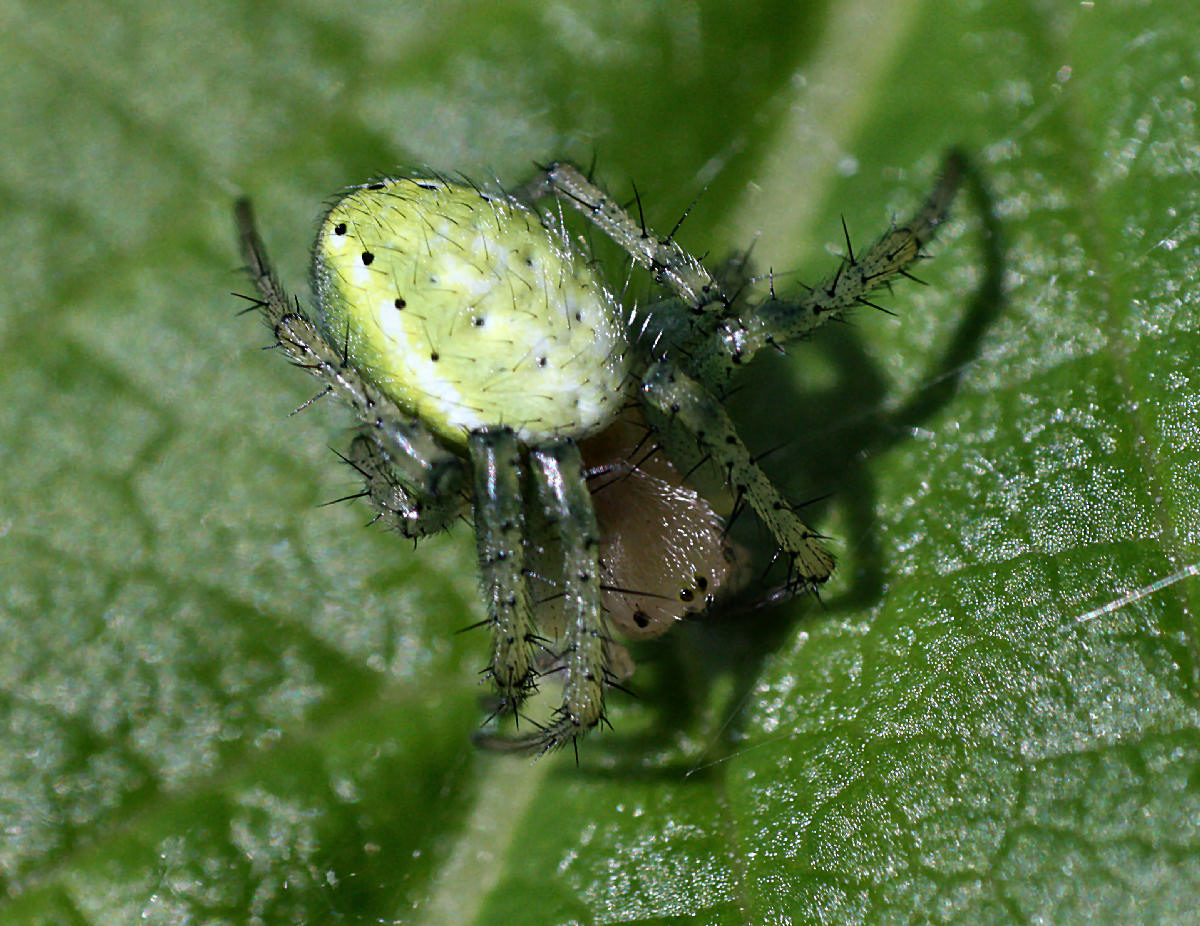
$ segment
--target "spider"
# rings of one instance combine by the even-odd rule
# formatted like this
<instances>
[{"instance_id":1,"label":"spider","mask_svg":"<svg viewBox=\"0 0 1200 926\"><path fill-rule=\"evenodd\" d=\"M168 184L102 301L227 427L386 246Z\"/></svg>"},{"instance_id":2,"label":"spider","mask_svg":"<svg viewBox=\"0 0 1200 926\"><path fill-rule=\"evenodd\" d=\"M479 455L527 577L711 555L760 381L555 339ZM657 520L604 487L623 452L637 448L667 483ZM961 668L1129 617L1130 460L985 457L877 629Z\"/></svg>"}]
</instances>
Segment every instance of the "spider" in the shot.
<instances>
[{"instance_id":1,"label":"spider","mask_svg":"<svg viewBox=\"0 0 1200 926\"><path fill-rule=\"evenodd\" d=\"M516 192L490 191L436 174L394 176L347 189L322 216L314 247L312 311L287 295L272 269L246 199L235 206L240 247L258 295L252 298L285 357L323 382L323 391L350 406L359 429L343 459L359 473L379 519L414 540L446 529L471 510L491 644L486 673L494 683L499 714L515 715L549 671L563 674L562 702L548 721L523 734L483 736L491 746L540 753L572 742L605 720L606 688L620 687L633 668L613 629L628 637L657 637L688 611L709 605L738 569L723 520L684 478L706 464L721 474L736 513L748 506L763 520L788 566L787 590L815 590L830 577L835 562L824 544L752 458L719 400L733 373L765 346L781 348L858 306L916 262L946 216L965 172L962 155L952 153L923 206L858 256L850 247L829 280L796 296L750 297L744 259L712 272L668 236L658 237L569 162L553 163ZM648 305L624 307L564 221L564 206L577 211L653 276L662 296Z\"/></svg>"}]
</instances>

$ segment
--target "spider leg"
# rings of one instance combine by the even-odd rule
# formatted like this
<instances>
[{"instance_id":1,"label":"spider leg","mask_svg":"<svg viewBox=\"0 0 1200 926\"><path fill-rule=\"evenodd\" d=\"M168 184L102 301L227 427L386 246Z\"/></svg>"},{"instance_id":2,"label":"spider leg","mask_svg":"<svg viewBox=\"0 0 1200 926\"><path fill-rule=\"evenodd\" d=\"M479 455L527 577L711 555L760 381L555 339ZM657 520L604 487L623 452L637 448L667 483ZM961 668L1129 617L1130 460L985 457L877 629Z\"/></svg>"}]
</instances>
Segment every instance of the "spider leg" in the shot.
<instances>
[{"instance_id":1,"label":"spider leg","mask_svg":"<svg viewBox=\"0 0 1200 926\"><path fill-rule=\"evenodd\" d=\"M596 725L604 718L604 690L609 672L611 637L606 626L601 601L601 569L599 561L599 531L579 449L573 441L561 441L530 453L539 502L559 536L563 554L564 625L562 655L566 662L564 696L553 722L537 738L542 751L564 745Z\"/></svg>"},{"instance_id":2,"label":"spider leg","mask_svg":"<svg viewBox=\"0 0 1200 926\"><path fill-rule=\"evenodd\" d=\"M816 328L858 306L876 306L870 300L871 294L889 285L898 276L908 276L907 269L921 257L947 215L968 168L964 154L954 150L946 158L937 182L921 206L907 221L890 229L866 252L856 256L850 249L832 276L799 299L779 299L773 291L766 300L720 323L716 330L697 343L681 345L684 355L703 359L693 365L695 374L712 387L725 383L735 367L746 363L764 346L779 347L810 334Z\"/></svg>"},{"instance_id":3,"label":"spider leg","mask_svg":"<svg viewBox=\"0 0 1200 926\"><path fill-rule=\"evenodd\" d=\"M492 657L488 669L500 695L502 712L514 712L535 688L536 631L524 561L526 531L522 495L523 471L519 447L513 432L508 427L475 431L469 436L469 447L474 473L475 520L479 567L492 635Z\"/></svg>"},{"instance_id":4,"label":"spider leg","mask_svg":"<svg viewBox=\"0 0 1200 926\"><path fill-rule=\"evenodd\" d=\"M419 489L420 481L412 472L404 473L394 464L392 456L369 430L354 437L346 456L341 458L363 477L366 497L378 512L377 518L406 537L414 540L449 528L462 511L465 500L463 493L456 491L443 492L436 487L440 480L429 470L429 484ZM404 462L412 465L412 458L404 458Z\"/></svg>"},{"instance_id":5,"label":"spider leg","mask_svg":"<svg viewBox=\"0 0 1200 926\"><path fill-rule=\"evenodd\" d=\"M532 201L552 194L575 208L631 256L636 263L651 272L657 281L685 302L693 314L718 317L725 314L730 302L721 286L700 261L688 253L669 237L665 239L655 236L641 220L636 220L618 203L568 162L557 162L544 169L544 173L523 188L521 194Z\"/></svg>"},{"instance_id":6,"label":"spider leg","mask_svg":"<svg viewBox=\"0 0 1200 926\"><path fill-rule=\"evenodd\" d=\"M371 453L355 439L348 460L365 478L369 495L385 516L407 536L415 537L434 532L452 521L466 483L465 462L443 447L429 430L371 385L367 377L348 359L344 348L330 341L285 292L269 262L248 201L240 199L234 211L243 257L259 296L255 303L273 334L278 347L290 361L324 382L326 391L350 407L362 426L361 432L376 445L377 453Z\"/></svg>"},{"instance_id":7,"label":"spider leg","mask_svg":"<svg viewBox=\"0 0 1200 926\"><path fill-rule=\"evenodd\" d=\"M482 744L508 751L548 751L572 742L605 719L605 689L620 666L615 643L609 635L601 602L601 568L598 556L599 532L579 450L575 442L563 440L530 451L530 460L540 508L544 510L546 523L558 535L563 557L562 579L564 628L562 633L560 662L565 666L564 698L549 724L534 733L517 738L480 737Z\"/></svg>"},{"instance_id":8,"label":"spider leg","mask_svg":"<svg viewBox=\"0 0 1200 926\"><path fill-rule=\"evenodd\" d=\"M710 459L723 474L731 490L740 498L745 498L769 529L791 561L792 573L799 584L814 587L828 579L833 569L833 557L824 548L817 533L808 527L750 455L720 403L699 383L665 360L650 366L643 381L643 401L646 420L658 430L658 438L671 459L683 466L696 465Z\"/></svg>"}]
</instances>

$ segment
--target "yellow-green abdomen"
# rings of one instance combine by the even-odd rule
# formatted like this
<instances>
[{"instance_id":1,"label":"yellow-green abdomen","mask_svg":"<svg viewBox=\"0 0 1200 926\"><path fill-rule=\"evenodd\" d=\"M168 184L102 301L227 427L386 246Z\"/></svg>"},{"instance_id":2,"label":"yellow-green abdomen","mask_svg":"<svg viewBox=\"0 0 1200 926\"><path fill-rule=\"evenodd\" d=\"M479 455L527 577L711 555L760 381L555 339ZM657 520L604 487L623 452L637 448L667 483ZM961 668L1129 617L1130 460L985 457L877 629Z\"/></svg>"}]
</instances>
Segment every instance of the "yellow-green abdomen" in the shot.
<instances>
[{"instance_id":1,"label":"yellow-green abdomen","mask_svg":"<svg viewBox=\"0 0 1200 926\"><path fill-rule=\"evenodd\" d=\"M348 358L373 382L448 442L462 446L469 431L488 426L510 426L524 442L535 442L555 436L578 438L602 429L625 403L628 378L628 341L614 301L583 259L541 225L539 217L504 197L488 197L471 187L432 179L396 179L354 189L332 208L321 225L315 248L315 286L321 322L331 342L347 345Z\"/></svg>"}]
</instances>

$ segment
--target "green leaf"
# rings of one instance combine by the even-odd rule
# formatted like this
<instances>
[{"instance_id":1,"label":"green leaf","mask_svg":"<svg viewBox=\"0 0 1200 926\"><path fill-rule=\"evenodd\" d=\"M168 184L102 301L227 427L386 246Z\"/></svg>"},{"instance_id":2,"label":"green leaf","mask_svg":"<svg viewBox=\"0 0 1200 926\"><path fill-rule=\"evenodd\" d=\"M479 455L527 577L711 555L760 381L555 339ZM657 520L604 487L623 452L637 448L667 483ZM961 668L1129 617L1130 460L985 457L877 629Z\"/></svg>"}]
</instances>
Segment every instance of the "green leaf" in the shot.
<instances>
[{"instance_id":1,"label":"green leaf","mask_svg":"<svg viewBox=\"0 0 1200 926\"><path fill-rule=\"evenodd\" d=\"M0 506L0 918L6 923L652 923L1185 921L1200 907L1200 374L1200 141L1197 130L1200 12L1187 0L1071 2L617 3L166 3L3 4L0 187L11 242L3 273ZM952 144L970 153L979 177L918 276L884 301L897 319L866 311L779 359L757 362L730 403L756 449L787 442L767 463L798 498L824 496L811 518L836 539L841 567L820 608L807 601L691 625L638 651L637 699L616 698L612 730L537 764L473 752L484 640L451 632L480 617L468 529L407 549L352 506L316 507L354 488L327 448L343 443L348 418L332 407L286 415L309 396L304 379L257 349L268 337L227 292L241 288L229 209L248 192L285 279L300 287L313 217L330 192L403 162L519 181L537 160L596 157L601 178L622 197L635 179L650 221L664 231L697 198L679 240L716 256L751 244L780 289L833 268L844 216L857 246L915 204Z\"/></svg>"}]
</instances>

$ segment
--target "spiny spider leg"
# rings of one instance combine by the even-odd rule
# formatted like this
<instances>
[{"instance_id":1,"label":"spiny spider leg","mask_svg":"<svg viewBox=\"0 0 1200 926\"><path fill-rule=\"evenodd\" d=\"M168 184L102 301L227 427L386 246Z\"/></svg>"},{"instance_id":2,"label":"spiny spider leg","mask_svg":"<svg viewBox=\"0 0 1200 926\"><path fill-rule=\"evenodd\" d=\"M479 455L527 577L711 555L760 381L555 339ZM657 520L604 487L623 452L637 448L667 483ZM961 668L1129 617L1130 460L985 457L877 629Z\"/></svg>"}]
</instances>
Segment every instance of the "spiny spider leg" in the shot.
<instances>
[{"instance_id":1,"label":"spiny spider leg","mask_svg":"<svg viewBox=\"0 0 1200 926\"><path fill-rule=\"evenodd\" d=\"M724 315L729 303L721 287L704 265L672 240L658 238L639 221L635 221L622 206L567 162L557 162L545 169L545 174L526 188L525 194L533 199L554 193L578 210L633 258L639 265L653 273L656 280L685 301L695 314Z\"/></svg>"},{"instance_id":2,"label":"spiny spider leg","mask_svg":"<svg viewBox=\"0 0 1200 926\"><path fill-rule=\"evenodd\" d=\"M440 495L428 486L419 492L413 490L414 480L410 478L406 481L400 478L388 454L371 431L365 430L354 438L344 460L363 477L367 498L378 512L377 519L411 539L416 539L448 529L463 510L465 498L459 493Z\"/></svg>"},{"instance_id":3,"label":"spiny spider leg","mask_svg":"<svg viewBox=\"0 0 1200 926\"><path fill-rule=\"evenodd\" d=\"M525 567L526 531L522 493L523 471L519 446L513 432L508 427L474 431L469 438L469 451L474 470L475 525L479 566L488 619L492 629L492 655L488 670L496 685L501 701L500 711L515 712L523 701L535 689L534 672L536 630Z\"/></svg>"},{"instance_id":4,"label":"spiny spider leg","mask_svg":"<svg viewBox=\"0 0 1200 926\"><path fill-rule=\"evenodd\" d=\"M545 512L545 519L560 541L563 558L562 580L564 625L561 657L565 664L564 698L548 727L526 737L507 741L510 747L518 750L539 749L544 752L571 742L604 719L606 686L614 664L613 643L607 628L601 601L601 568L599 560L599 532L590 492L585 479L580 451L573 441L561 441L529 451L540 508Z\"/></svg>"},{"instance_id":5,"label":"spiny spider leg","mask_svg":"<svg viewBox=\"0 0 1200 926\"><path fill-rule=\"evenodd\" d=\"M709 387L719 388L729 377L734 367L747 363L764 346L781 346L810 334L816 328L858 306L873 306L869 295L887 286L897 275L907 275L907 269L921 257L945 218L969 166L963 153L952 150L943 163L939 179L919 209L906 222L890 229L866 252L858 256L848 252L833 275L800 299L779 299L773 291L767 299L724 321L716 331L701 341L679 345L684 356L704 358L700 363L688 364Z\"/></svg>"},{"instance_id":6,"label":"spiny spider leg","mask_svg":"<svg viewBox=\"0 0 1200 926\"><path fill-rule=\"evenodd\" d=\"M396 403L381 393L346 356L343 349L331 344L285 292L274 273L254 221L250 202L240 199L234 210L243 257L259 295L258 306L280 349L295 364L325 382L330 392L351 408L364 427L362 433L378 444L379 455L370 455L351 445L351 458L364 477L372 499L390 523L410 538L438 531L450 523L464 497L465 467L462 460L440 446L425 426L402 411ZM389 504L379 504L388 482Z\"/></svg>"},{"instance_id":7,"label":"spiny spider leg","mask_svg":"<svg viewBox=\"0 0 1200 926\"><path fill-rule=\"evenodd\" d=\"M827 580L832 572L833 558L821 545L818 534L809 528L753 459L721 405L701 384L663 360L651 366L643 381L643 401L646 420L658 429L658 437L669 457L678 463L711 459L737 497L747 500L792 561L792 569L801 584L811 588Z\"/></svg>"}]
</instances>

